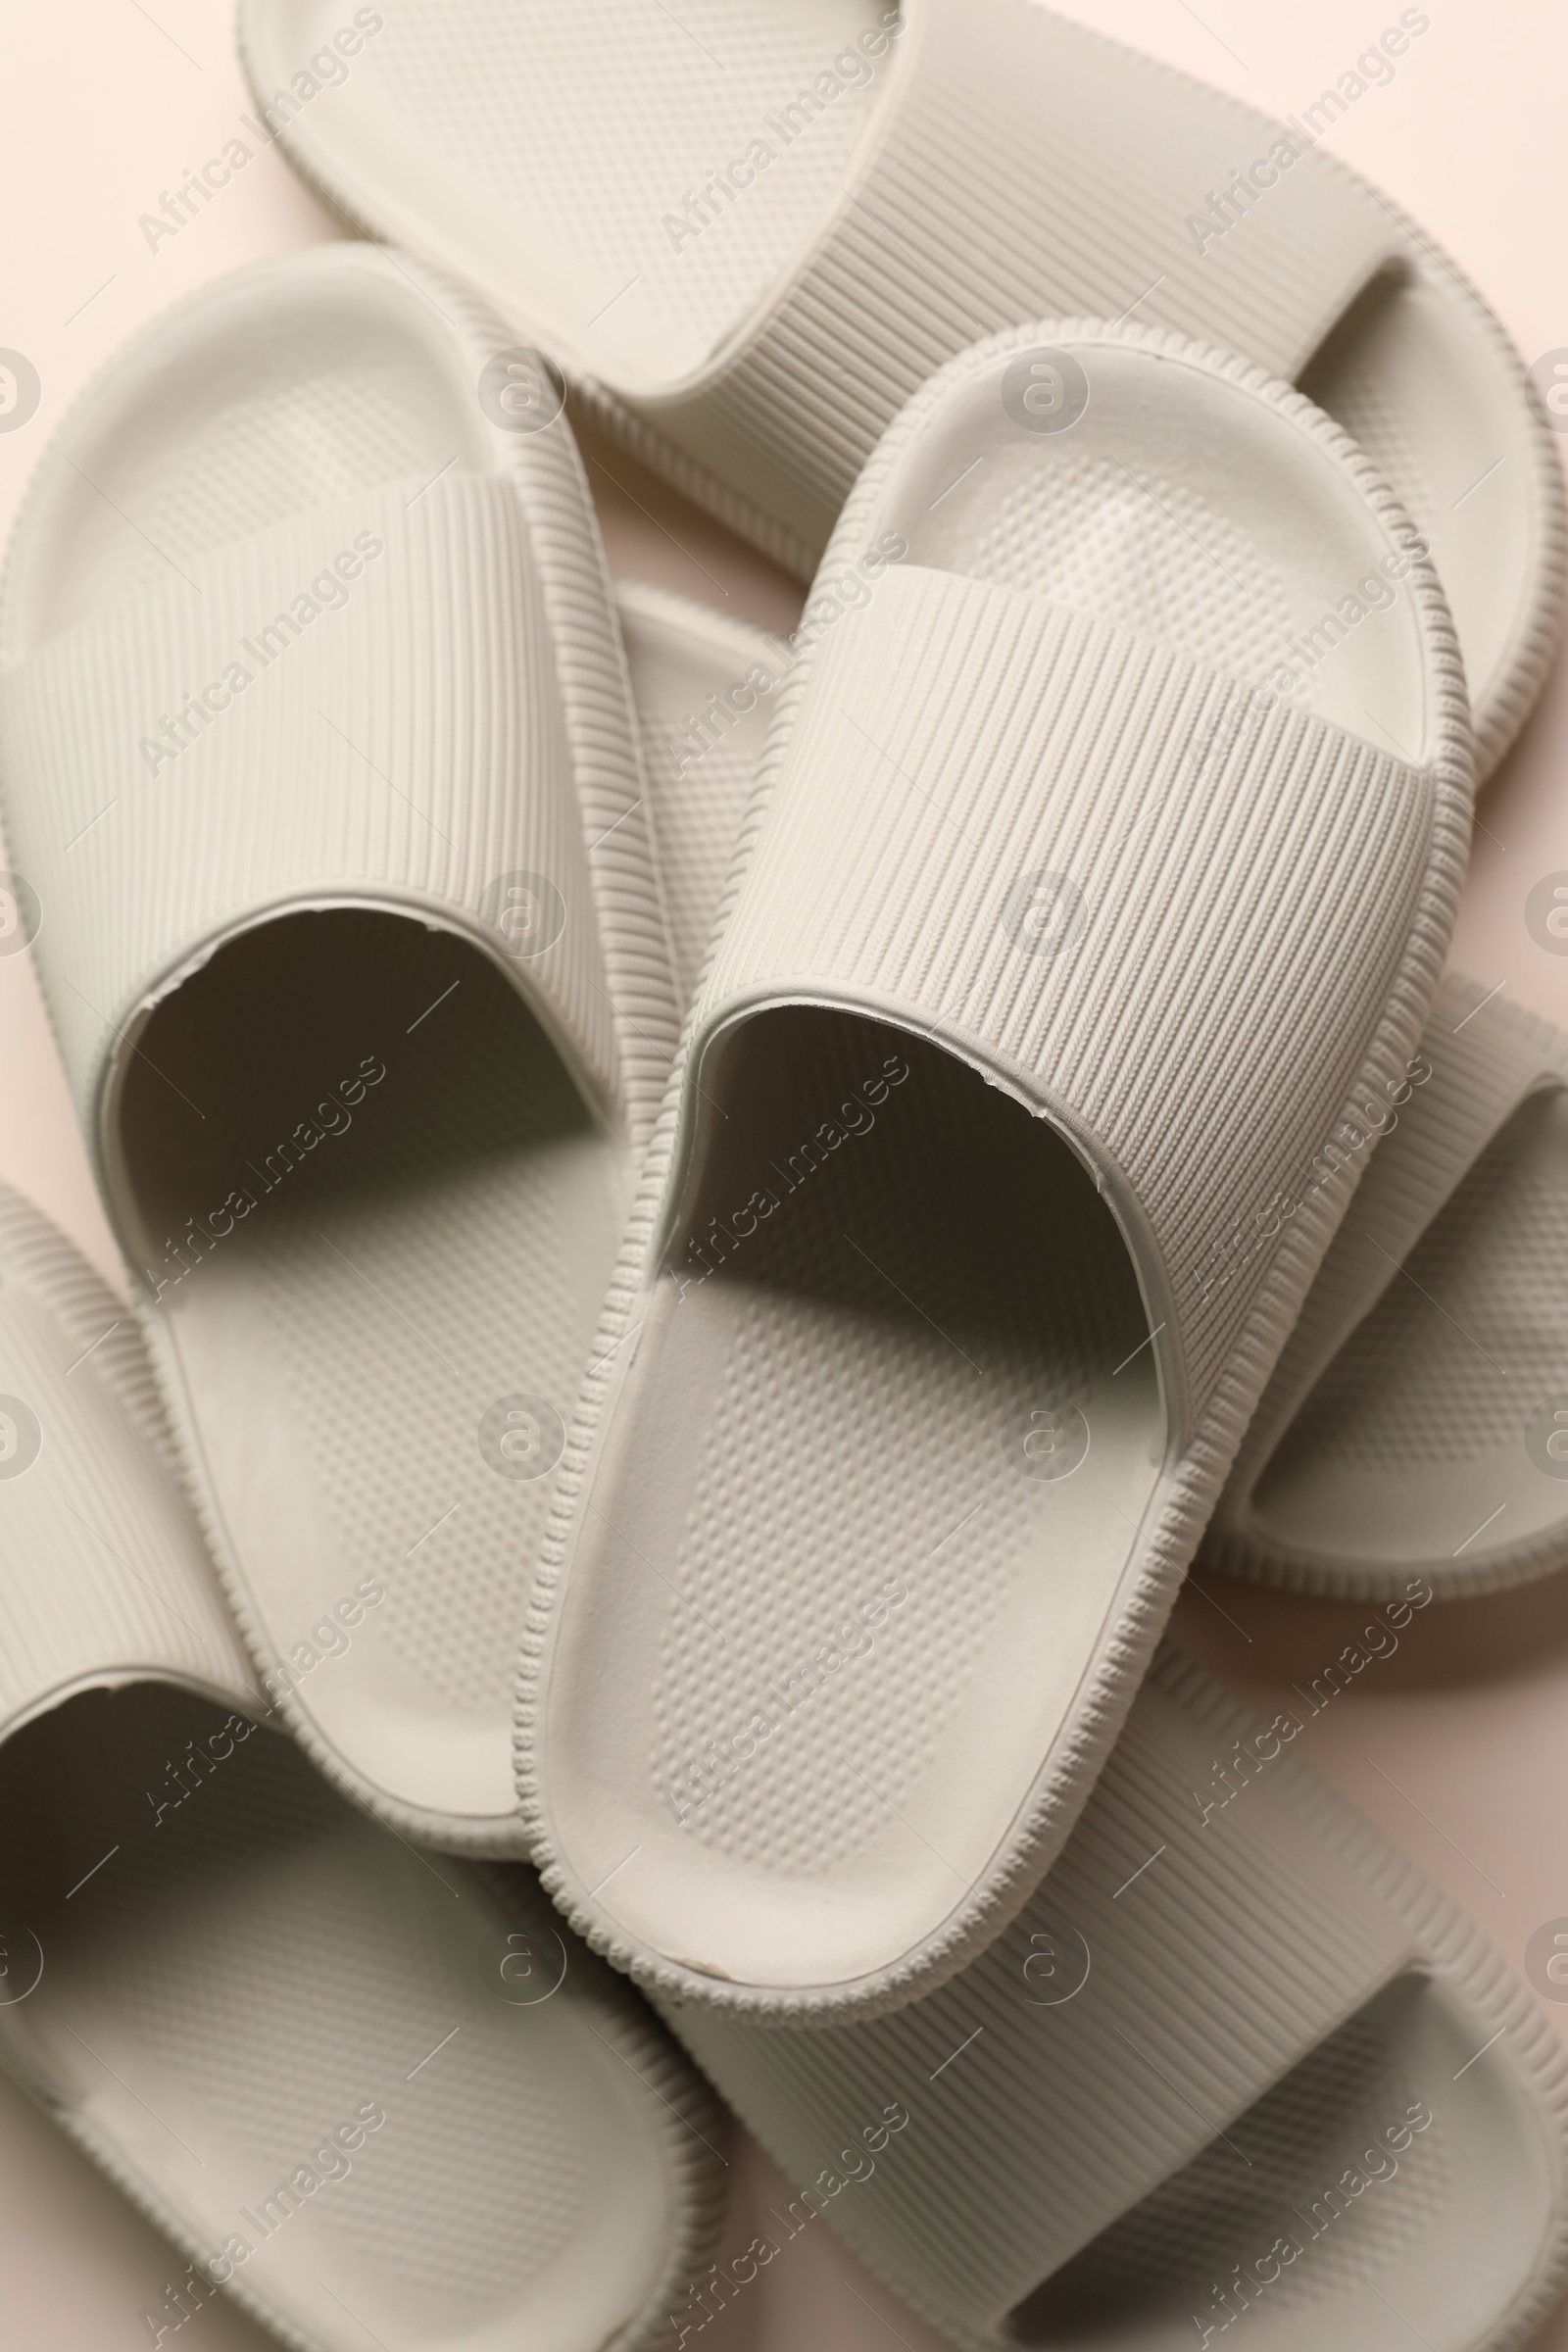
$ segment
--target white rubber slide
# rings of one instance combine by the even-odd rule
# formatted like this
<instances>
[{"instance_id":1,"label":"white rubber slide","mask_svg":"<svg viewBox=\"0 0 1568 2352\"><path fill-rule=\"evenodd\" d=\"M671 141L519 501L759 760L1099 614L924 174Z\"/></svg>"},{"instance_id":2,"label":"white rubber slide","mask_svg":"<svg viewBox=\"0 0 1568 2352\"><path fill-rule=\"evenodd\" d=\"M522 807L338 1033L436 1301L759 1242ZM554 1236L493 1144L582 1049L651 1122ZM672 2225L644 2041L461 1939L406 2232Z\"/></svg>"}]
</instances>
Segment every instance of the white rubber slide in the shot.
<instances>
[{"instance_id":1,"label":"white rubber slide","mask_svg":"<svg viewBox=\"0 0 1568 2352\"><path fill-rule=\"evenodd\" d=\"M1131 317L1235 352L1305 390L1366 448L1431 543L1467 661L1483 773L1507 746L1546 672L1564 577L1561 477L1516 354L1480 299L1441 252L1321 144L1359 95L1420 68L1431 16L1407 7L1347 73L1283 124L1021 0L696 0L674 12L656 0L416 1L353 10L342 0L241 0L240 42L256 99L257 128L354 218L482 291L521 342L554 354L599 416L646 460L808 576L881 430L929 373L977 336L1042 316ZM1344 619L1333 603L1301 618L1324 651ZM1114 476L1103 493L1126 506L1138 492Z\"/></svg>"},{"instance_id":2,"label":"white rubber slide","mask_svg":"<svg viewBox=\"0 0 1568 2352\"><path fill-rule=\"evenodd\" d=\"M1300 1725L1251 1719L1187 1662L1167 1652L1148 1681L1070 1844L1007 1934L956 1981L894 2017L812 2034L765 2030L694 2002L662 2004L670 2023L796 2188L766 2226L775 2249L820 2215L913 2307L971 2352L1026 2345L1061 2352L1182 2352L1238 2341L1267 2352L1503 2352L1531 2334L1568 2274L1568 2070L1558 2039L1520 1983L1440 1891L1290 1751Z\"/></svg>"},{"instance_id":3,"label":"white rubber slide","mask_svg":"<svg viewBox=\"0 0 1568 2352\"><path fill-rule=\"evenodd\" d=\"M679 1025L625 666L583 473L549 378L530 379L531 407L495 362L500 332L455 291L373 249L342 243L266 265L204 289L122 351L74 409L39 469L14 539L0 626L0 753L10 852L45 909L34 953L206 1530L267 1687L320 1767L404 1833L457 1849L518 1851L510 1753L511 1697L527 1578L560 1447ZM349 1658L326 1669L335 1616L369 1582L386 1594Z\"/></svg>"},{"instance_id":4,"label":"white rubber slide","mask_svg":"<svg viewBox=\"0 0 1568 2352\"><path fill-rule=\"evenodd\" d=\"M1226 1286L1209 1278L1224 1234L1286 1186L1365 1091L1402 1074L1440 976L1468 837L1469 742L1460 673L1442 595L1398 507L1340 430L1289 388L1167 335L1070 323L1015 330L953 361L893 426L849 506L823 571L865 589L791 669L558 1488L518 1693L518 1788L547 1883L575 1924L645 1984L764 2015L821 2020L897 2004L960 1967L1025 1901L1088 1793L1357 1170L1349 1166ZM1275 653L1333 584L1399 575L1399 603L1316 673L1310 710L1269 687ZM1185 488L1105 514L1099 487L1112 470ZM1039 416L1028 392L1066 386L1075 414Z\"/></svg>"},{"instance_id":5,"label":"white rubber slide","mask_svg":"<svg viewBox=\"0 0 1568 2352\"><path fill-rule=\"evenodd\" d=\"M1418 1053L1399 1087L1361 1103L1305 1180L1313 1187L1336 1156L1377 1150L1256 1414L1203 1543L1206 1566L1316 1593L1371 1598L1399 1594L1418 1577L1435 1595L1459 1597L1530 1580L1568 1566L1568 1038L1456 973L1446 979ZM1256 1242L1256 1227L1234 1234L1231 1264ZM1296 1210L1282 1200L1266 1221Z\"/></svg>"},{"instance_id":6,"label":"white rubber slide","mask_svg":"<svg viewBox=\"0 0 1568 2352\"><path fill-rule=\"evenodd\" d=\"M0 1198L0 2060L178 2248L165 2301L126 2322L126 2338L171 2346L221 2290L298 2351L600 2352L656 2342L716 2227L723 2196L714 2106L641 2003L559 1927L528 1872L426 1858L335 1794L274 1725L168 1466L153 1379L132 1320L58 1233L13 1193ZM367 1597L344 1610L343 1651L320 1671L344 1673L386 1600Z\"/></svg>"}]
</instances>

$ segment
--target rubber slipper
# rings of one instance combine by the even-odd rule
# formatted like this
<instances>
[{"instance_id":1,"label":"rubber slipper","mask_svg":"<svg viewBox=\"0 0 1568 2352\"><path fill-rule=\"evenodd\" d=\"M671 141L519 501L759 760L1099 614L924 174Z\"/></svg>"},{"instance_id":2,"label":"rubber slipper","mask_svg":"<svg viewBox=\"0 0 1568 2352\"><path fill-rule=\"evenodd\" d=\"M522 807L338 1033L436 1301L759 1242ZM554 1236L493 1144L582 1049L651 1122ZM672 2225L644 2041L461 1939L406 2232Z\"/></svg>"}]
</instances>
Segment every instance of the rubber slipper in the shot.
<instances>
[{"instance_id":1,"label":"rubber slipper","mask_svg":"<svg viewBox=\"0 0 1568 2352\"><path fill-rule=\"evenodd\" d=\"M729 890L558 1486L518 1694L518 1790L548 1886L578 1927L645 1984L778 2017L825 2018L896 2004L959 1967L1026 1899L1087 1794L1350 1185L1325 1189L1229 1287L1204 1287L1230 1203L1267 1199L1361 1091L1404 1069L1438 980L1465 855L1469 750L1460 677L1441 594L1400 512L1355 448L1305 400L1240 364L1129 326L1021 328L952 362L893 426L847 510L824 569L864 589L801 655L783 688ZM1337 581L1389 565L1409 567L1396 628L1318 673L1314 712L1269 691L1269 647ZM1045 351L1094 391L1071 433L1037 434L1013 398ZM1118 467L1157 490L1107 539L1091 484Z\"/></svg>"},{"instance_id":2,"label":"rubber slipper","mask_svg":"<svg viewBox=\"0 0 1568 2352\"><path fill-rule=\"evenodd\" d=\"M798 656L767 633L655 584L617 578L613 591L642 746L643 760L664 885L674 971L681 1004L688 1004L700 979L777 693Z\"/></svg>"},{"instance_id":3,"label":"rubber slipper","mask_svg":"<svg viewBox=\"0 0 1568 2352\"><path fill-rule=\"evenodd\" d=\"M11 853L47 913L34 951L108 1207L143 1300L145 1328L204 1527L267 1687L319 1767L402 1833L458 1850L517 1851L509 1713L529 1560L542 1533L549 1483L678 1031L675 993L620 643L583 474L562 416L512 417L479 381L497 334L461 295L374 249L339 243L208 286L136 338L88 388L42 463L14 539L0 626L5 822ZM385 1581L387 1602L344 1668L325 1674L309 1632L369 1576Z\"/></svg>"},{"instance_id":4,"label":"rubber slipper","mask_svg":"<svg viewBox=\"0 0 1568 2352\"><path fill-rule=\"evenodd\" d=\"M1204 1563L1226 1573L1324 1594L1379 1599L1403 1593L1418 1579L1433 1595L1458 1597L1531 1580L1568 1564L1568 1038L1457 974L1448 976L1403 1083L1369 1097L1267 1216L1288 1214L1335 1159L1368 1153L1366 1174L1279 1362L1203 1543ZM1233 1234L1232 1263L1255 1237L1256 1221Z\"/></svg>"},{"instance_id":5,"label":"rubber slipper","mask_svg":"<svg viewBox=\"0 0 1568 2352\"><path fill-rule=\"evenodd\" d=\"M669 2023L797 2188L776 2204L750 2258L765 2263L820 2216L913 2308L966 2348L1129 2346L1162 2352L1238 2340L1279 2352L1345 2342L1363 2352L1501 2352L1529 2337L1568 2277L1568 2069L1557 2038L1520 1983L1441 1892L1291 1752L1293 1717L1262 1726L1168 1651L1150 1679L1067 1849L1011 1929L959 1979L894 2017L814 2034L769 2032L698 2003L662 2003ZM672 2322L697 2325L706 2278Z\"/></svg>"},{"instance_id":6,"label":"rubber slipper","mask_svg":"<svg viewBox=\"0 0 1568 2352\"><path fill-rule=\"evenodd\" d=\"M1319 143L1356 95L1398 73L1432 20L1409 8L1347 76L1283 124L1022 0L839 0L796 10L702 0L676 13L636 0L495 11L470 0L351 11L334 0L243 0L239 34L259 117L250 124L357 220L481 290L523 343L556 355L601 421L672 480L808 577L857 475L887 423L927 375L979 335L1043 316L1136 317L1239 354L1305 390L1363 444L1429 540L1451 602L1470 680L1483 774L1501 757L1546 674L1563 588L1562 490L1549 435L1533 412L1523 368L1495 319L1444 254ZM1333 604L1302 618L1325 651L1338 624Z\"/></svg>"},{"instance_id":7,"label":"rubber slipper","mask_svg":"<svg viewBox=\"0 0 1568 2352\"><path fill-rule=\"evenodd\" d=\"M714 2106L643 2004L553 1922L531 1873L423 1856L335 1794L276 1729L167 1465L150 1368L127 1312L37 1211L0 1190L0 1841L5 1890L0 1936L0 2060L181 2252L163 2303L138 2315L136 2340L169 2346L221 2289L298 2352L356 2352L359 2346L589 2352L653 2343L708 2248L723 2204ZM329 1627L326 1674L343 1673L390 1595L371 1580Z\"/></svg>"}]
</instances>

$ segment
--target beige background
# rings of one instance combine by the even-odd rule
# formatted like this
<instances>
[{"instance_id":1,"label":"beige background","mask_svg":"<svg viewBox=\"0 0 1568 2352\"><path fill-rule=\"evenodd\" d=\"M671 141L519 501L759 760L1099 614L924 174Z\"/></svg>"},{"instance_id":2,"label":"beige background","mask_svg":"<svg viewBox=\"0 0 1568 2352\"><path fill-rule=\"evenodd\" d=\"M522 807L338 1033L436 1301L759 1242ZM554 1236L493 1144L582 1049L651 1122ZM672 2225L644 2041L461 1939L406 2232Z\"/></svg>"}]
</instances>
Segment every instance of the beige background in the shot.
<instances>
[{"instance_id":1,"label":"beige background","mask_svg":"<svg viewBox=\"0 0 1568 2352\"><path fill-rule=\"evenodd\" d=\"M38 415L0 444L0 531L9 521L47 434L85 376L151 314L219 272L334 232L272 147L175 238L150 254L136 218L224 139L248 101L233 56L228 0L0 0L0 184L7 234L0 342L30 357L45 387ZM1517 1963L1538 1925L1568 1913L1568 1592L1561 1579L1532 1592L1432 1611L1301 1739L1308 1757L1421 1863ZM1374 179L1455 256L1500 315L1529 361L1568 343L1568 151L1559 117L1568 81L1568 10L1553 0L1428 0L1432 25L1389 86L1368 91L1325 142ZM138 2318L181 2266L13 2089L0 2088L0 2337L52 2352L111 2352L148 2342ZM1568 866L1568 666L1561 662L1523 742L1487 793L1454 960L1512 1000L1568 1026L1568 962L1537 948L1523 925L1524 899L1542 873ZM1300 109L1399 15L1394 0L1329 0L1286 12L1276 1L1068 0L1071 13L1280 116ZM0 958L0 1173L35 1198L119 1281L26 956ZM921 2352L940 2342L814 2226L786 2249L704 2340L716 2352L858 2352L898 2340ZM614 568L653 577L772 627L789 627L800 600L791 582L607 451L589 452ZM1291 1681L1308 1679L1358 1627L1362 1611L1220 1585L1183 1596L1176 1636L1237 1692L1269 1714ZM736 2146L731 2242L743 2246L783 2187L753 2149ZM226 2308L209 2307L178 2339L202 2352L256 2352L268 2340ZM1567 2309L1544 2328L1531 2352L1568 2352ZM1568 2034L1568 2004L1548 2012Z\"/></svg>"}]
</instances>

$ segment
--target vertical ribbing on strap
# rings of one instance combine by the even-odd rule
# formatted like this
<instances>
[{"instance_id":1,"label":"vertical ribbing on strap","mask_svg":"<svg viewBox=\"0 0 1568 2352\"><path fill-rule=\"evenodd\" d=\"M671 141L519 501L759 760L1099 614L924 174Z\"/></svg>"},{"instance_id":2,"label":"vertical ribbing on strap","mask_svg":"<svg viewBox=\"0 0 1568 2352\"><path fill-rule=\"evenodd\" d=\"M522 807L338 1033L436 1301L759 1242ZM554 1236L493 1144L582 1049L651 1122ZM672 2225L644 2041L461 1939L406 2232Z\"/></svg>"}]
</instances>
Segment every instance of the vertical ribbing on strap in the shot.
<instances>
[{"instance_id":1,"label":"vertical ribbing on strap","mask_svg":"<svg viewBox=\"0 0 1568 2352\"><path fill-rule=\"evenodd\" d=\"M254 1683L212 1569L174 1486L148 1364L131 1315L54 1228L23 1199L0 1186L0 1392L9 1431L0 1464L0 1721L9 1720L81 1680L137 1669L219 1690L244 1706L257 1704ZM25 1458L37 1446L29 1465L13 1475L7 1465Z\"/></svg>"},{"instance_id":2,"label":"vertical ribbing on strap","mask_svg":"<svg viewBox=\"0 0 1568 2352\"><path fill-rule=\"evenodd\" d=\"M530 653L529 669L552 674L569 755L568 777L592 889L604 995L599 1001L613 1032L620 1108L635 1152L647 1145L679 1032L680 1016L658 877L658 855L644 785L625 665L585 472L564 417L524 436L490 430L491 466L518 499L547 644ZM371 246L338 246L257 267L192 298L186 316L220 298L241 332L248 290L296 268L306 276L340 270L351 294L358 279L381 279L379 300L402 303L427 319L427 305L451 329L457 373L468 382L515 334L468 290L407 255L394 260ZM20 552L54 507L74 431L110 429L127 364L147 365L171 335L171 319L160 316L97 372L51 445L28 487L7 559L7 641L30 642L16 607ZM25 789L0 760L0 791L15 851L18 801ZM440 481L400 486L418 508L443 494ZM49 1005L58 1035L64 1011L56 989ZM82 818L88 823L108 806L107 797ZM207 684L206 676L178 680L181 687Z\"/></svg>"},{"instance_id":3,"label":"vertical ribbing on strap","mask_svg":"<svg viewBox=\"0 0 1568 2352\"><path fill-rule=\"evenodd\" d=\"M591 882L625 1117L634 1153L647 1150L680 1033L685 999L676 986L661 880L658 841L646 791L627 665L615 617L608 568L582 460L564 415L548 428L528 435L493 435L527 520L572 763L571 774ZM406 256L382 261L388 272L412 284L446 317L474 371L514 341L513 330L470 289Z\"/></svg>"},{"instance_id":4,"label":"vertical ribbing on strap","mask_svg":"<svg viewBox=\"0 0 1568 2352\"><path fill-rule=\"evenodd\" d=\"M85 1115L121 1026L139 1002L254 910L357 895L444 911L505 957L486 893L508 873L541 874L559 893L564 919L558 943L521 967L608 1099L617 1084L614 1030L549 631L516 490L499 476L453 475L412 504L403 486L287 520L52 642L6 677L0 713L9 839L48 911L38 953L71 1076ZM344 601L308 618L311 585L358 543L359 576L333 582ZM204 694L207 724L164 725Z\"/></svg>"},{"instance_id":5,"label":"vertical ribbing on strap","mask_svg":"<svg viewBox=\"0 0 1568 2352\"><path fill-rule=\"evenodd\" d=\"M680 1033L685 997L677 989L661 879L657 830L646 790L628 671L612 603L609 575L582 463L564 417L552 429L524 437L513 461L539 564L543 606L554 650L605 977L606 1004L615 1037L622 1108L634 1153L646 1151ZM508 332L469 297L439 280L442 303L461 320L473 345L488 352L504 346Z\"/></svg>"},{"instance_id":6,"label":"vertical ribbing on strap","mask_svg":"<svg viewBox=\"0 0 1568 2352\"><path fill-rule=\"evenodd\" d=\"M1297 134L1295 160L1248 204L1235 199L1229 227L1207 210L1210 194L1287 138L1280 124L1020 0L941 0L912 14L863 166L820 239L758 329L695 395L633 404L634 414L812 547L819 547L880 432L918 384L956 350L988 332L1032 317L1115 316L1136 304L1140 318L1241 352L1280 376L1293 375L1340 312L1403 241L1387 210Z\"/></svg>"},{"instance_id":7,"label":"vertical ribbing on strap","mask_svg":"<svg viewBox=\"0 0 1568 2352\"><path fill-rule=\"evenodd\" d=\"M1389 754L1283 704L1207 764L1194 756L1236 692L1234 683L1102 622L974 580L904 565L824 648L749 870L694 1017L695 1053L738 1012L771 999L841 1000L929 1030L1068 1125L1154 1248L1143 1269L1156 1314L1175 1323L1196 1414L1202 1408L1266 1273L1272 1252L1259 1250L1238 1280L1213 1282L1213 1246L1234 1218L1275 1199L1335 1128L1400 963L1444 809L1442 785ZM1068 933L1059 948L1041 953L1016 910L1042 873Z\"/></svg>"},{"instance_id":8,"label":"vertical ribbing on strap","mask_svg":"<svg viewBox=\"0 0 1568 2352\"><path fill-rule=\"evenodd\" d=\"M906 2002L914 1986L943 1982L1018 1914L1064 1837L1111 1747L1258 1396L1348 1199L1353 1177L1340 1176L1283 1233L1202 1411L1134 1547L1126 1598L1079 1690L1074 1711L992 1872L917 1953L843 1997L833 1987L802 1999L797 2015L872 2014ZM557 1481L523 1642L514 1742L520 1809L547 1886L594 1945L666 1993L683 1989L680 1970L634 1944L572 1883L556 1855L549 1795L539 1770L542 1723L549 1703L551 1654L569 1575L583 1492L646 1288L658 1273L658 1254L691 1131L693 1047L700 1041L705 997L699 997L660 1117ZM1451 933L1468 843L1473 757L1463 674L1448 610L1430 564L1418 562L1409 577L1428 724L1431 825L1383 998L1364 1036L1358 1085L1397 1077L1418 1041ZM1134 345L1204 369L1272 408L1343 473L1393 540L1408 534L1408 520L1365 458L1340 429L1300 396L1231 355L1199 351L1177 336L1062 321L1054 334ZM961 386L1003 355L1038 344L1040 325L1025 324L959 355L913 398L889 430L845 507L825 563L857 559L869 543L891 479ZM819 698L820 642L800 660L785 682L744 823L703 987L745 947L737 918L780 802L779 778L797 758L797 734ZM714 2003L776 2015L781 1996L712 1984ZM963 1051L956 1024L947 1041Z\"/></svg>"}]
</instances>

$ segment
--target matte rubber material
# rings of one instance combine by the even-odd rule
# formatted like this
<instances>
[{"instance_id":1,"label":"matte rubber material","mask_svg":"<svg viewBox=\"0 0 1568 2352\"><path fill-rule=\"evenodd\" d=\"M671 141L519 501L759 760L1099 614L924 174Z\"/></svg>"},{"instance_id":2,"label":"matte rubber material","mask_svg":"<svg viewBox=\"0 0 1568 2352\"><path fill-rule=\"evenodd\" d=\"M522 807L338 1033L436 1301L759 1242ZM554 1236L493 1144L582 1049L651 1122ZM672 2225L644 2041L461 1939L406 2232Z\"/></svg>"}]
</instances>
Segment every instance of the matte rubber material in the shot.
<instances>
[{"instance_id":1,"label":"matte rubber material","mask_svg":"<svg viewBox=\"0 0 1568 2352\"><path fill-rule=\"evenodd\" d=\"M542 1536L550 1479L678 1028L676 985L623 658L583 473L562 415L520 431L483 390L499 331L460 293L374 249L339 243L209 285L145 330L88 388L47 452L13 539L0 630L0 767L10 850L49 911L36 951L41 977L202 1520L260 1673L318 1764L404 1835L473 1852L519 1852L510 1759L510 1706L527 1562ZM369 1580L387 1596L341 1673L317 1676L312 1629Z\"/></svg>"},{"instance_id":2,"label":"matte rubber material","mask_svg":"<svg viewBox=\"0 0 1568 2352\"><path fill-rule=\"evenodd\" d=\"M1150 1676L1065 1852L1003 1937L943 1989L872 2024L808 2034L771 2029L693 2001L661 2003L667 2020L785 2173L789 2187L763 2226L776 2249L820 2216L898 2292L960 2346L1166 2351L1245 2340L1274 2352L1393 2352L1417 2339L1439 2352L1500 2352L1525 2340L1560 2291L1568 2262L1568 2070L1558 2037L1523 1985L1446 1898L1293 1754L1294 1717L1263 1727L1172 1652Z\"/></svg>"},{"instance_id":3,"label":"matte rubber material","mask_svg":"<svg viewBox=\"0 0 1568 2352\"><path fill-rule=\"evenodd\" d=\"M1396 1596L1417 1576L1440 1597L1465 1597L1552 1574L1568 1563L1568 1039L1459 974L1447 976L1406 1081L1391 1095L1367 1101L1330 1149L1368 1158L1367 1173L1272 1380L1203 1542L1204 1564L1229 1574L1319 1593L1369 1598ZM1232 1262L1255 1238L1238 1230ZM1324 1161L1304 1172L1303 1189L1319 1182Z\"/></svg>"},{"instance_id":4,"label":"matte rubber material","mask_svg":"<svg viewBox=\"0 0 1568 2352\"><path fill-rule=\"evenodd\" d=\"M644 0L524 1L499 12L477 0L405 0L395 9L343 10L332 0L244 0L239 35L261 121L309 178L360 222L482 291L520 344L559 360L599 420L678 485L808 577L876 439L922 380L975 336L1040 316L1131 317L1234 352L1299 385L1361 443L1429 540L1448 591L1471 683L1482 774L1502 756L1546 675L1563 590L1563 494L1556 457L1513 347L1482 300L1428 235L1332 156L1324 140L1346 101L1330 88L1284 124L1025 0L805 0L787 9L697 0L678 17ZM1407 10L1374 53L1385 80L1418 67L1430 16Z\"/></svg>"},{"instance_id":5,"label":"matte rubber material","mask_svg":"<svg viewBox=\"0 0 1568 2352\"><path fill-rule=\"evenodd\" d=\"M865 474L823 569L860 588L791 671L558 1488L519 1690L517 1760L524 1814L555 1897L614 1962L662 1991L799 2022L874 2013L951 1975L1013 1915L1070 1827L1136 1686L1228 1464L1359 1169L1344 1172L1231 1284L1211 1280L1232 1203L1266 1201L1363 1088L1404 1068L1440 974L1468 831L1469 733L1448 620L1407 520L1338 428L1286 387L1168 336L1049 321L962 354L910 405ZM1397 576L1396 604L1301 696L1274 683L1273 656L1337 576ZM1040 432L1025 401L1044 350L1090 387L1066 428Z\"/></svg>"},{"instance_id":6,"label":"matte rubber material","mask_svg":"<svg viewBox=\"0 0 1568 2352\"><path fill-rule=\"evenodd\" d=\"M174 2300L126 2326L172 2333L222 2287L296 2352L352 2352L370 2335L392 2352L624 2351L659 2340L669 2305L704 2259L723 2203L714 2107L636 1997L565 1934L528 1872L428 1858L344 1801L314 1772L258 1688L170 1471L148 1365L125 1310L37 1211L6 1190L0 1199L0 1870L5 1888L0 2061L179 2249ZM318 1672L342 1672L381 1603L346 1607Z\"/></svg>"}]
</instances>

